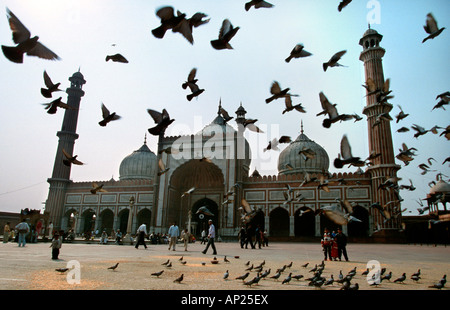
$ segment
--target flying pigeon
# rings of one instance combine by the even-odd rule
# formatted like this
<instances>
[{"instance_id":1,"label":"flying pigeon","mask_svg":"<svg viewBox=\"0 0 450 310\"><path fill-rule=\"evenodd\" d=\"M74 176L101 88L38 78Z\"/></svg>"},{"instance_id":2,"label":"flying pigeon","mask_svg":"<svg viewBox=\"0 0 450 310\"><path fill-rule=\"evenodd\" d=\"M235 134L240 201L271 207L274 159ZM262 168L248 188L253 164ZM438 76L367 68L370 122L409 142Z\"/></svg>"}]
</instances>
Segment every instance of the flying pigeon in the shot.
<instances>
[{"instance_id":1,"label":"flying pigeon","mask_svg":"<svg viewBox=\"0 0 450 310\"><path fill-rule=\"evenodd\" d=\"M124 56L119 53L112 55L107 55L105 59L106 63L107 62L110 60L114 62L124 63L128 63L128 61Z\"/></svg>"},{"instance_id":2,"label":"flying pigeon","mask_svg":"<svg viewBox=\"0 0 450 310\"><path fill-rule=\"evenodd\" d=\"M116 112L111 113L102 102L101 108L102 112L102 118L103 118L99 123L100 126L105 127L109 122L120 119L122 117L118 115L117 116Z\"/></svg>"},{"instance_id":3,"label":"flying pigeon","mask_svg":"<svg viewBox=\"0 0 450 310\"><path fill-rule=\"evenodd\" d=\"M61 83L53 83L51 79L46 71L45 70L43 74L44 80L44 82L47 88L41 88L41 94L46 98L50 98L52 97L52 93L57 91L61 91L61 89L59 89L59 87Z\"/></svg>"},{"instance_id":4,"label":"flying pigeon","mask_svg":"<svg viewBox=\"0 0 450 310\"><path fill-rule=\"evenodd\" d=\"M157 136L165 132L166 128L171 124L173 123L174 119L171 119L166 109L163 109L162 113L156 111L151 109L147 109L147 111L153 119L155 123L157 125L153 127L148 129L149 133L153 135Z\"/></svg>"},{"instance_id":5,"label":"flying pigeon","mask_svg":"<svg viewBox=\"0 0 450 310\"><path fill-rule=\"evenodd\" d=\"M290 53L290 55L284 60L288 63L294 58L299 58L308 57L312 55L312 54L304 50L304 46L301 44L297 44L292 50Z\"/></svg>"},{"instance_id":6,"label":"flying pigeon","mask_svg":"<svg viewBox=\"0 0 450 310\"><path fill-rule=\"evenodd\" d=\"M256 7L255 8L255 9L262 8L269 8L273 7L273 4L267 2L263 0L252 0L246 3L245 4L245 10L248 11L249 11L252 6Z\"/></svg>"},{"instance_id":7,"label":"flying pigeon","mask_svg":"<svg viewBox=\"0 0 450 310\"><path fill-rule=\"evenodd\" d=\"M213 48L218 50L227 49L233 49L229 42L236 34L240 28L241 27L234 27L228 19L224 19L223 22L219 32L218 39L214 40L211 40L211 44Z\"/></svg>"},{"instance_id":8,"label":"flying pigeon","mask_svg":"<svg viewBox=\"0 0 450 310\"><path fill-rule=\"evenodd\" d=\"M433 39L441 34L445 27L439 29L437 22L433 15L430 13L427 14L426 25L425 24L424 29L429 35L425 38L423 39L422 43L423 43L430 39Z\"/></svg>"},{"instance_id":9,"label":"flying pigeon","mask_svg":"<svg viewBox=\"0 0 450 310\"><path fill-rule=\"evenodd\" d=\"M328 62L323 63L323 70L326 71L328 67L333 67L344 66L338 63L338 62L344 54L348 51L344 50L339 52L338 52L333 55Z\"/></svg>"},{"instance_id":10,"label":"flying pigeon","mask_svg":"<svg viewBox=\"0 0 450 310\"><path fill-rule=\"evenodd\" d=\"M66 159L63 159L63 161L64 165L69 166L72 164L81 165L85 164L77 159L78 155L73 156L68 153L64 148L62 151Z\"/></svg>"},{"instance_id":11,"label":"flying pigeon","mask_svg":"<svg viewBox=\"0 0 450 310\"><path fill-rule=\"evenodd\" d=\"M274 81L271 86L270 93L273 95L265 100L265 101L267 104L274 100L285 97L290 96L299 96L297 95L288 93L290 89L291 88L286 88L282 90L279 83L276 81Z\"/></svg>"}]
</instances>

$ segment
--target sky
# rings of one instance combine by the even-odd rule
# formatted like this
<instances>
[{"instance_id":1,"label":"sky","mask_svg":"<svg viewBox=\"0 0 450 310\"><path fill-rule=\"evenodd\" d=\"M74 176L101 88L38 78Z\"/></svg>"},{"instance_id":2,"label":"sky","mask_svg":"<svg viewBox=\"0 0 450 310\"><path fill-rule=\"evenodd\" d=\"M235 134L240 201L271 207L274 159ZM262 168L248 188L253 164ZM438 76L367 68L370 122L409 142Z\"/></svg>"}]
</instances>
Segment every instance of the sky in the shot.
<instances>
[{"instance_id":1,"label":"sky","mask_svg":"<svg viewBox=\"0 0 450 310\"><path fill-rule=\"evenodd\" d=\"M403 143L418 150L413 162L399 170L400 184L409 184L410 178L417 189L412 192L402 191L403 207L417 215L418 199L423 199L429 191L428 183L434 180L438 171L450 177L449 164L441 165L449 155L449 142L442 136L429 133L418 138L413 137L414 131L396 133L397 128L417 124L428 129L436 125L443 127L449 126L449 108L431 110L437 102L436 95L449 90L450 64L448 49L450 42L449 29L443 31L440 36L423 44L426 15L431 12L441 27L449 27L450 2L446 0L419 1L385 0L355 0L338 13L339 0L272 0L273 7L244 10L245 0L212 1L208 0L95 0L0 0L0 45L14 46L6 14L6 7L11 10L40 42L60 56L61 60L52 61L26 56L22 64L12 63L0 53L0 211L17 212L24 208L42 209L49 190L47 179L51 177L63 116L62 109L54 115L47 114L42 104L51 101L40 94L45 69L54 82L60 82L63 90L70 86L69 77L79 69L87 82L83 87L85 94L81 101L74 153L85 165L72 167L71 178L73 182L119 180L119 167L122 160L143 144L145 136L150 149L156 153L157 138L146 133L154 124L146 109L161 110L165 107L174 121L165 135L194 134L216 118L219 101L232 116L242 102L249 118L256 118L264 134L249 133L247 137L252 147L251 173L255 168L263 175L277 175L278 152L262 152L267 142L281 135L288 135L295 139L300 133L300 122L303 121L304 133L327 151L330 159L330 172L354 172L356 168L335 169L331 163L340 151L340 139L347 134L354 155L365 158L369 155L366 118L362 121L336 123L330 129L322 128L322 118L315 115L321 111L319 96L321 90L337 107L339 112L363 116L362 110L365 105L364 67L359 58L362 48L358 43L369 24L384 37L380 44L386 51L383 61L384 77L390 79L394 97L390 102L394 107L391 113L393 117L399 112L398 104L409 116L398 123L391 122L395 155ZM178 33L168 31L163 39L155 38L150 31L161 24L154 12L164 6L170 6L190 16L198 12L207 14L210 22L193 30L194 44L190 43ZM290 112L283 115L284 101L278 100L266 105L272 81L278 81L282 88L290 87L294 103L302 103L307 113ZM231 42L232 50L214 50L209 41L216 39L224 19L229 19L233 26L241 28ZM192 68L197 68L198 85L205 90L199 97L187 102L186 95L190 92L181 87ZM102 102L112 112L119 114L122 118L103 127L99 126ZM348 50L339 62L346 67L331 68L324 72L321 65L340 50ZM286 62L284 60L298 42L313 56ZM118 53L124 55L130 63L105 62L105 56ZM433 156L432 171L422 175L418 165L425 162ZM67 100L67 93L59 92L53 96Z\"/></svg>"}]
</instances>

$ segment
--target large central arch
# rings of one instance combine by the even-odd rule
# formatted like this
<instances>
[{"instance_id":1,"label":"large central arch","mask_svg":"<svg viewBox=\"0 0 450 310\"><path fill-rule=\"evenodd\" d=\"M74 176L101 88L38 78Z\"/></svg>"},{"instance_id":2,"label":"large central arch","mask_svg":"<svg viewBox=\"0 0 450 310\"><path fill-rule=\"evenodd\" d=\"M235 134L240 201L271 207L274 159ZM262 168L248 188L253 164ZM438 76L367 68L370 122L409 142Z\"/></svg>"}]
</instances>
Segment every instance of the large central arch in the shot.
<instances>
[{"instance_id":1,"label":"large central arch","mask_svg":"<svg viewBox=\"0 0 450 310\"><path fill-rule=\"evenodd\" d=\"M213 163L208 161L196 159L191 159L178 167L170 177L168 197L168 204L166 216L167 224L169 225L174 222L187 228L188 216L190 210L193 218L195 213L200 206L196 204L201 198L210 200L207 204L215 209L214 214L214 223L217 229L220 224L219 216L221 211L218 206L221 205L224 189L224 176L221 169ZM183 193L194 187L195 191L190 194L182 197Z\"/></svg>"}]
</instances>

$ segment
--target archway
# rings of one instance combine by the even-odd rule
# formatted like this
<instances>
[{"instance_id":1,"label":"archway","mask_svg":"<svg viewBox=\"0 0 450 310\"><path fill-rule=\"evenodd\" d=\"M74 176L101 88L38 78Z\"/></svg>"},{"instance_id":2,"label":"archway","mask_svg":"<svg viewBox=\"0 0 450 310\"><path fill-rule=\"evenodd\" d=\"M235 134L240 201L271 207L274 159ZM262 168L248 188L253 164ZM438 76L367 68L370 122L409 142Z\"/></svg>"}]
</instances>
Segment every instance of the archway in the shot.
<instances>
[{"instance_id":1,"label":"archway","mask_svg":"<svg viewBox=\"0 0 450 310\"><path fill-rule=\"evenodd\" d=\"M95 219L96 215L94 211L91 209L87 209L89 210L84 211L82 215L82 216L84 220L84 225L82 228L82 232L91 234L90 233L93 231L94 231L95 225Z\"/></svg>"},{"instance_id":2,"label":"archway","mask_svg":"<svg viewBox=\"0 0 450 310\"><path fill-rule=\"evenodd\" d=\"M130 213L129 209L122 209L124 210L120 211L118 216L119 218L119 228L123 235L125 235L127 231L128 221L129 213Z\"/></svg>"},{"instance_id":3,"label":"archway","mask_svg":"<svg viewBox=\"0 0 450 310\"><path fill-rule=\"evenodd\" d=\"M305 206L297 210L294 215L294 233L296 237L315 237L315 216L314 211Z\"/></svg>"},{"instance_id":4,"label":"archway","mask_svg":"<svg viewBox=\"0 0 450 310\"><path fill-rule=\"evenodd\" d=\"M327 228L331 234L333 232L337 232L338 227L339 228L342 228L342 226L337 224L331 220L324 214L320 214L320 226L321 238L323 235L324 229Z\"/></svg>"},{"instance_id":5,"label":"archway","mask_svg":"<svg viewBox=\"0 0 450 310\"><path fill-rule=\"evenodd\" d=\"M150 210L145 208L145 209L140 210L137 215L137 223L138 227L143 224L145 224L147 227L148 230L150 228L151 216L151 212Z\"/></svg>"},{"instance_id":6,"label":"archway","mask_svg":"<svg viewBox=\"0 0 450 310\"><path fill-rule=\"evenodd\" d=\"M363 207L358 205L353 207L353 212L352 216L353 216L361 221L362 222L354 221L353 221L347 225L348 229L348 236L351 237L367 237L369 234L369 212Z\"/></svg>"},{"instance_id":7,"label":"archway","mask_svg":"<svg viewBox=\"0 0 450 310\"><path fill-rule=\"evenodd\" d=\"M108 235L112 232L113 229L114 217L113 211L109 209L105 209L100 215L101 219L101 230L99 231L105 231L109 234Z\"/></svg>"},{"instance_id":8,"label":"archway","mask_svg":"<svg viewBox=\"0 0 450 310\"><path fill-rule=\"evenodd\" d=\"M271 212L269 218L270 236L276 237L283 236L289 236L289 216L288 211L283 208L279 207L277 207Z\"/></svg>"},{"instance_id":9,"label":"archway","mask_svg":"<svg viewBox=\"0 0 450 310\"><path fill-rule=\"evenodd\" d=\"M195 202L191 209L192 218L191 216L191 223L194 223L193 227L194 229L190 232L196 236L200 236L202 231L204 230L208 231L208 220L211 218L216 229L216 234L220 224L218 220L218 216L219 210L217 203L212 200L207 198L203 198ZM210 215L202 213L197 214L198 208L204 207L214 215Z\"/></svg>"}]
</instances>

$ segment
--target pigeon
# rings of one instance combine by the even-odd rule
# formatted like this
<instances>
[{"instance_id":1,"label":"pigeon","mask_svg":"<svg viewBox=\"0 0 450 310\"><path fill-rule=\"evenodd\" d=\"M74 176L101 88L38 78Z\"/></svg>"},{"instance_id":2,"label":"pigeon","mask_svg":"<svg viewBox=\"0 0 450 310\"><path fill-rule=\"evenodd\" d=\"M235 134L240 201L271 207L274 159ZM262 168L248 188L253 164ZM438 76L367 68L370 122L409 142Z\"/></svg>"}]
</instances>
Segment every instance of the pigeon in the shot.
<instances>
[{"instance_id":1,"label":"pigeon","mask_svg":"<svg viewBox=\"0 0 450 310\"><path fill-rule=\"evenodd\" d=\"M411 179L409 179L410 183L410 185L405 185L403 184L399 186L399 189L408 189L409 191L413 191L417 188L413 185L413 183Z\"/></svg>"},{"instance_id":2,"label":"pigeon","mask_svg":"<svg viewBox=\"0 0 450 310\"><path fill-rule=\"evenodd\" d=\"M251 271L254 267L253 263L252 265L245 269L247 271Z\"/></svg>"},{"instance_id":3,"label":"pigeon","mask_svg":"<svg viewBox=\"0 0 450 310\"><path fill-rule=\"evenodd\" d=\"M325 286L332 285L333 285L334 281L334 278L332 274L330 277L331 278L327 280L324 284Z\"/></svg>"},{"instance_id":4,"label":"pigeon","mask_svg":"<svg viewBox=\"0 0 450 310\"><path fill-rule=\"evenodd\" d=\"M441 108L445 111L446 110L444 106L449 104L450 99L449 97L445 97L443 98L435 105L433 107L431 111L432 111L436 109Z\"/></svg>"},{"instance_id":5,"label":"pigeon","mask_svg":"<svg viewBox=\"0 0 450 310\"><path fill-rule=\"evenodd\" d=\"M85 164L77 159L78 155L73 156L68 153L64 148L62 151L66 159L63 159L64 166L65 165L70 167L72 165L70 164L83 165Z\"/></svg>"},{"instance_id":6,"label":"pigeon","mask_svg":"<svg viewBox=\"0 0 450 310\"><path fill-rule=\"evenodd\" d=\"M292 277L292 273L288 273L290 274L282 281L282 284L289 283L291 281Z\"/></svg>"},{"instance_id":7,"label":"pigeon","mask_svg":"<svg viewBox=\"0 0 450 310\"><path fill-rule=\"evenodd\" d=\"M221 107L220 105L219 112L224 119L225 123L226 123L232 119L235 117L230 116L228 112L223 108L222 109L222 105Z\"/></svg>"},{"instance_id":8,"label":"pigeon","mask_svg":"<svg viewBox=\"0 0 450 310\"><path fill-rule=\"evenodd\" d=\"M410 131L408 130L410 129L406 127L402 127L398 129L397 132L401 133L406 132Z\"/></svg>"},{"instance_id":9,"label":"pigeon","mask_svg":"<svg viewBox=\"0 0 450 310\"><path fill-rule=\"evenodd\" d=\"M402 147L403 148L399 149L400 153L396 155L396 158L402 161L406 165L410 164L408 163L414 159L413 156L417 155L412 151L417 151L417 149L413 148L408 148L406 144L404 143L402 143Z\"/></svg>"},{"instance_id":10,"label":"pigeon","mask_svg":"<svg viewBox=\"0 0 450 310\"><path fill-rule=\"evenodd\" d=\"M160 176L164 174L171 169L168 166L166 169L164 162L163 163L162 158L160 158L158 162L159 171L158 171L157 175Z\"/></svg>"},{"instance_id":11,"label":"pigeon","mask_svg":"<svg viewBox=\"0 0 450 310\"><path fill-rule=\"evenodd\" d=\"M419 275L421 275L421 271L419 268L418 271L412 274L411 277L421 276Z\"/></svg>"},{"instance_id":12,"label":"pigeon","mask_svg":"<svg viewBox=\"0 0 450 310\"><path fill-rule=\"evenodd\" d=\"M188 94L186 97L188 101L190 101L195 97L197 97L205 91L205 89L201 89L197 84L193 83L189 83L188 85L191 91L191 94Z\"/></svg>"},{"instance_id":13,"label":"pigeon","mask_svg":"<svg viewBox=\"0 0 450 310\"><path fill-rule=\"evenodd\" d=\"M223 276L223 279L226 280L227 280L229 276L229 272L227 269Z\"/></svg>"},{"instance_id":14,"label":"pigeon","mask_svg":"<svg viewBox=\"0 0 450 310\"><path fill-rule=\"evenodd\" d=\"M174 13L174 7L166 6L161 8L156 11L156 15L160 18L161 25L151 31L156 38L161 39L165 36L167 30L175 28L177 26L185 19L186 15L178 11L176 17ZM186 33L186 32L182 35L190 37L188 36L192 34ZM178 31L182 31L182 29L178 29ZM187 30L184 27L183 29L185 31Z\"/></svg>"},{"instance_id":15,"label":"pigeon","mask_svg":"<svg viewBox=\"0 0 450 310\"><path fill-rule=\"evenodd\" d=\"M353 118L351 115L345 114L339 114L336 107L336 104L331 104L323 92L320 92L319 95L320 100L323 111L319 113L316 116L327 114L328 118L324 119L323 124L322 122L323 127L328 128L332 127L330 125L339 121L344 121L349 120Z\"/></svg>"},{"instance_id":16,"label":"pigeon","mask_svg":"<svg viewBox=\"0 0 450 310\"><path fill-rule=\"evenodd\" d=\"M352 2L352 0L343 0L339 3L338 7L338 11L341 12L343 8L345 8L348 4Z\"/></svg>"},{"instance_id":17,"label":"pigeon","mask_svg":"<svg viewBox=\"0 0 450 310\"><path fill-rule=\"evenodd\" d=\"M175 284L175 282L180 283L182 282L184 278L184 274L180 274L182 275L173 281Z\"/></svg>"},{"instance_id":18,"label":"pigeon","mask_svg":"<svg viewBox=\"0 0 450 310\"><path fill-rule=\"evenodd\" d=\"M443 285L445 285L447 281L446 279L446 275L443 275L443 276L439 282L440 283Z\"/></svg>"},{"instance_id":19,"label":"pigeon","mask_svg":"<svg viewBox=\"0 0 450 310\"><path fill-rule=\"evenodd\" d=\"M109 122L120 119L122 117L118 115L117 116L116 112L111 113L102 102L101 108L102 112L102 116L103 118L99 123L100 126L105 127Z\"/></svg>"},{"instance_id":20,"label":"pigeon","mask_svg":"<svg viewBox=\"0 0 450 310\"><path fill-rule=\"evenodd\" d=\"M423 39L422 43L423 43L430 39L433 39L441 34L445 27L439 29L437 22L433 15L430 13L427 14L426 25L425 24L424 29L429 35L425 38Z\"/></svg>"},{"instance_id":21,"label":"pigeon","mask_svg":"<svg viewBox=\"0 0 450 310\"><path fill-rule=\"evenodd\" d=\"M403 273L401 277L400 277L395 280L394 279L394 283L401 283L403 284L406 279L406 273Z\"/></svg>"},{"instance_id":22,"label":"pigeon","mask_svg":"<svg viewBox=\"0 0 450 310\"><path fill-rule=\"evenodd\" d=\"M445 286L444 285L442 282L437 282L439 283L436 283L430 286L427 287L430 288L436 288L440 290L441 289Z\"/></svg>"},{"instance_id":23,"label":"pigeon","mask_svg":"<svg viewBox=\"0 0 450 310\"><path fill-rule=\"evenodd\" d=\"M269 143L267 147L263 150L264 152L268 150L279 150L278 148L278 144L287 143L293 142L292 141L290 137L291 136L281 136L279 139L275 138L271 141Z\"/></svg>"},{"instance_id":24,"label":"pigeon","mask_svg":"<svg viewBox=\"0 0 450 310\"><path fill-rule=\"evenodd\" d=\"M301 44L297 44L292 50L290 53L290 55L284 60L288 63L294 58L299 58L308 57L312 55L312 54L304 50L304 46Z\"/></svg>"},{"instance_id":25,"label":"pigeon","mask_svg":"<svg viewBox=\"0 0 450 310\"><path fill-rule=\"evenodd\" d=\"M7 14L8 20L12 34L12 38L16 46L6 46L2 45L2 51L6 58L12 62L17 63L23 63L23 58L24 54L31 56L35 56L42 59L51 60L60 60L60 57L41 43L37 41L40 40L38 36L31 37L31 33L11 11L7 7Z\"/></svg>"},{"instance_id":26,"label":"pigeon","mask_svg":"<svg viewBox=\"0 0 450 310\"><path fill-rule=\"evenodd\" d=\"M158 136L163 133L164 133L166 129L169 125L173 123L174 119L171 119L166 109L163 109L162 113L156 111L151 109L147 109L147 111L153 119L156 125L157 126L148 129L149 133L153 135Z\"/></svg>"},{"instance_id":27,"label":"pigeon","mask_svg":"<svg viewBox=\"0 0 450 310\"><path fill-rule=\"evenodd\" d=\"M344 66L338 63L338 62L345 53L346 55L346 50L344 50L339 52L338 52L333 55L328 62L323 63L323 68L324 72L328 70L326 69L329 67L333 67Z\"/></svg>"},{"instance_id":28,"label":"pigeon","mask_svg":"<svg viewBox=\"0 0 450 310\"><path fill-rule=\"evenodd\" d=\"M229 42L236 34L240 28L241 27L233 27L233 26L229 20L230 19L224 19L221 27L219 32L218 39L214 40L211 40L211 44L214 49L218 50L229 49L233 49Z\"/></svg>"},{"instance_id":29,"label":"pigeon","mask_svg":"<svg viewBox=\"0 0 450 310\"><path fill-rule=\"evenodd\" d=\"M53 83L51 79L46 71L45 70L43 74L44 80L44 82L47 88L41 88L41 94L46 98L51 98L53 92L62 91L59 87L61 83Z\"/></svg>"},{"instance_id":30,"label":"pigeon","mask_svg":"<svg viewBox=\"0 0 450 310\"><path fill-rule=\"evenodd\" d=\"M270 268L261 274L261 278L265 278L270 274L271 270Z\"/></svg>"},{"instance_id":31,"label":"pigeon","mask_svg":"<svg viewBox=\"0 0 450 310\"><path fill-rule=\"evenodd\" d=\"M171 268L172 266L172 262L169 262L166 266L167 268Z\"/></svg>"},{"instance_id":32,"label":"pigeon","mask_svg":"<svg viewBox=\"0 0 450 310\"><path fill-rule=\"evenodd\" d=\"M165 270L161 270L161 271L153 273L150 274L153 276L154 276L158 277L162 275L164 271Z\"/></svg>"},{"instance_id":33,"label":"pigeon","mask_svg":"<svg viewBox=\"0 0 450 310\"><path fill-rule=\"evenodd\" d=\"M429 130L426 130L422 127L416 124L413 124L413 126L411 126L412 129L416 131L416 133L414 135L415 138L417 138L422 135L426 134Z\"/></svg>"},{"instance_id":34,"label":"pigeon","mask_svg":"<svg viewBox=\"0 0 450 310\"><path fill-rule=\"evenodd\" d=\"M58 268L54 270L57 271L61 273L62 274L69 270L69 268Z\"/></svg>"},{"instance_id":35,"label":"pigeon","mask_svg":"<svg viewBox=\"0 0 450 310\"><path fill-rule=\"evenodd\" d=\"M228 260L226 256L224 258L224 262L227 263L231 262Z\"/></svg>"},{"instance_id":36,"label":"pigeon","mask_svg":"<svg viewBox=\"0 0 450 310\"><path fill-rule=\"evenodd\" d=\"M265 101L267 104L277 99L282 98L289 96L297 96L295 97L299 96L295 94L290 94L288 93L290 89L290 88L281 89L280 84L276 81L274 81L271 86L270 91L270 93L273 95L265 100Z\"/></svg>"},{"instance_id":37,"label":"pigeon","mask_svg":"<svg viewBox=\"0 0 450 310\"><path fill-rule=\"evenodd\" d=\"M277 280L278 280L281 275L281 272L277 272L276 274L270 277L271 278Z\"/></svg>"},{"instance_id":38,"label":"pigeon","mask_svg":"<svg viewBox=\"0 0 450 310\"><path fill-rule=\"evenodd\" d=\"M308 268L306 267L310 264L308 263L304 263L306 264L301 265L301 267L306 268Z\"/></svg>"},{"instance_id":39,"label":"pigeon","mask_svg":"<svg viewBox=\"0 0 450 310\"><path fill-rule=\"evenodd\" d=\"M399 114L396 115L396 123L397 123L401 120L407 117L409 114L404 113L400 105L398 105L398 106L400 110Z\"/></svg>"},{"instance_id":40,"label":"pigeon","mask_svg":"<svg viewBox=\"0 0 450 310\"><path fill-rule=\"evenodd\" d=\"M195 189L197 188L194 187L190 188L190 189L183 193L181 197L184 197L191 194L191 193L195 191Z\"/></svg>"},{"instance_id":41,"label":"pigeon","mask_svg":"<svg viewBox=\"0 0 450 310\"><path fill-rule=\"evenodd\" d=\"M235 278L237 280L244 280L251 274L248 272L244 274Z\"/></svg>"},{"instance_id":42,"label":"pigeon","mask_svg":"<svg viewBox=\"0 0 450 310\"><path fill-rule=\"evenodd\" d=\"M391 121L392 119L392 117L388 114L390 113L381 113L376 116L375 121L372 125L372 129L373 128L378 125L381 124L382 121Z\"/></svg>"},{"instance_id":43,"label":"pigeon","mask_svg":"<svg viewBox=\"0 0 450 310\"><path fill-rule=\"evenodd\" d=\"M282 113L282 114L286 114L284 113L289 112L295 110L301 113L306 113L306 111L302 105L301 103L294 105L292 105L292 100L291 96L286 96L285 99L285 108Z\"/></svg>"},{"instance_id":44,"label":"pigeon","mask_svg":"<svg viewBox=\"0 0 450 310\"><path fill-rule=\"evenodd\" d=\"M112 55L107 55L105 59L106 63L107 62L110 60L114 62L124 63L128 63L129 62L124 56L119 53Z\"/></svg>"},{"instance_id":45,"label":"pigeon","mask_svg":"<svg viewBox=\"0 0 450 310\"><path fill-rule=\"evenodd\" d=\"M115 271L119 264L120 263L116 263L116 264L110 267L107 268L110 270L111 270Z\"/></svg>"},{"instance_id":46,"label":"pigeon","mask_svg":"<svg viewBox=\"0 0 450 310\"><path fill-rule=\"evenodd\" d=\"M448 140L450 140L450 125L448 126L447 126L445 130L441 132L440 136L444 135L444 137Z\"/></svg>"},{"instance_id":47,"label":"pigeon","mask_svg":"<svg viewBox=\"0 0 450 310\"><path fill-rule=\"evenodd\" d=\"M96 194L98 192L107 192L107 190L103 189L104 184L98 185L97 183L93 182L92 185L92 189L89 191L93 194Z\"/></svg>"},{"instance_id":48,"label":"pigeon","mask_svg":"<svg viewBox=\"0 0 450 310\"><path fill-rule=\"evenodd\" d=\"M334 164L335 168L341 168L345 165L352 165L359 166L365 163L359 159L361 158L359 157L354 157L351 152L351 147L348 140L347 135L343 135L342 140L341 138L340 151L341 151L337 158L334 160Z\"/></svg>"},{"instance_id":49,"label":"pigeon","mask_svg":"<svg viewBox=\"0 0 450 310\"><path fill-rule=\"evenodd\" d=\"M196 12L190 19L182 18L180 22L174 27L172 29L173 32L177 32L181 34L192 44L194 44L193 32L193 28L196 28L202 25L207 23L211 20L209 19L204 20L203 18L207 17L207 15L203 13L199 12ZM182 13L178 12L177 14L179 15Z\"/></svg>"},{"instance_id":50,"label":"pigeon","mask_svg":"<svg viewBox=\"0 0 450 310\"><path fill-rule=\"evenodd\" d=\"M392 277L392 273L391 270L388 274L384 275L380 278L381 281L386 280L390 281Z\"/></svg>"},{"instance_id":51,"label":"pigeon","mask_svg":"<svg viewBox=\"0 0 450 310\"><path fill-rule=\"evenodd\" d=\"M412 275L411 278L413 281L417 282L422 278L418 275Z\"/></svg>"},{"instance_id":52,"label":"pigeon","mask_svg":"<svg viewBox=\"0 0 450 310\"><path fill-rule=\"evenodd\" d=\"M262 8L269 8L273 7L273 4L267 2L263 0L252 0L244 4L246 5L244 6L246 11L249 11L251 7L254 7L255 9Z\"/></svg>"},{"instance_id":53,"label":"pigeon","mask_svg":"<svg viewBox=\"0 0 450 310\"><path fill-rule=\"evenodd\" d=\"M300 279L304 277L303 275L299 274L298 275L294 275L291 277L299 281Z\"/></svg>"},{"instance_id":54,"label":"pigeon","mask_svg":"<svg viewBox=\"0 0 450 310\"><path fill-rule=\"evenodd\" d=\"M62 99L62 97L58 97L60 98L56 99L49 103L44 103L45 109L46 109L48 114L56 114L58 108L62 108L68 110L68 109L73 110L74 108L67 104L61 101Z\"/></svg>"}]
</instances>

